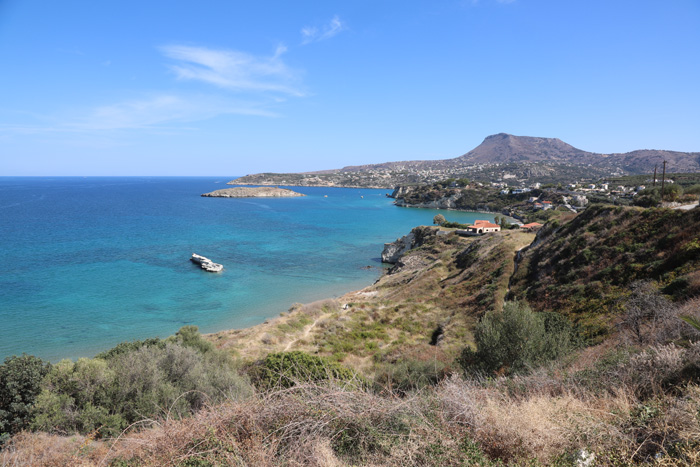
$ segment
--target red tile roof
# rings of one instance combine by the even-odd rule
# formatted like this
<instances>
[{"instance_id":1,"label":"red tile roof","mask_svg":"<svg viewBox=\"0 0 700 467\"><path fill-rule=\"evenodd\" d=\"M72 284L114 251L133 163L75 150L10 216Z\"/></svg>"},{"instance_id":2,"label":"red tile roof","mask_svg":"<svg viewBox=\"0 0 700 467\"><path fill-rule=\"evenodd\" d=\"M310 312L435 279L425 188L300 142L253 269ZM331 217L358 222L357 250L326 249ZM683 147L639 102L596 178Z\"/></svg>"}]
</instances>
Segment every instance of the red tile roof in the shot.
<instances>
[{"instance_id":1,"label":"red tile roof","mask_svg":"<svg viewBox=\"0 0 700 467\"><path fill-rule=\"evenodd\" d=\"M474 223L474 227L487 228L491 228L500 227L500 225L491 222L486 220L476 220Z\"/></svg>"}]
</instances>

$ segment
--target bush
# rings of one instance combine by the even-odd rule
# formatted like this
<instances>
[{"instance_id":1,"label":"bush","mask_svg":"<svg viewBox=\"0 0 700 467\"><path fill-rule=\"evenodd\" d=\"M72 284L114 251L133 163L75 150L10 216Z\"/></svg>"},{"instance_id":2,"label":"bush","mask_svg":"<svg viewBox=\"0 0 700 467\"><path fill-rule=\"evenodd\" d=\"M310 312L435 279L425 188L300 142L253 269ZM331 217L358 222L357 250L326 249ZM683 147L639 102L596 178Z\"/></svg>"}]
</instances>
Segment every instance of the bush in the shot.
<instances>
[{"instance_id":1,"label":"bush","mask_svg":"<svg viewBox=\"0 0 700 467\"><path fill-rule=\"evenodd\" d=\"M685 194L694 195L700 195L700 184L695 184L685 189Z\"/></svg>"},{"instance_id":2,"label":"bush","mask_svg":"<svg viewBox=\"0 0 700 467\"><path fill-rule=\"evenodd\" d=\"M150 338L142 341L140 340L129 342L123 342L111 349L107 351L99 353L94 357L97 358L107 360L111 359L123 354L138 350L143 347L150 347L155 346L161 348L165 347L165 342L158 338Z\"/></svg>"},{"instance_id":3,"label":"bush","mask_svg":"<svg viewBox=\"0 0 700 467\"><path fill-rule=\"evenodd\" d=\"M275 388L289 388L300 382L316 382L326 380L332 380L351 381L355 379L355 374L349 369L339 364L322 357L315 356L299 351L283 352L269 354L264 360L251 370L253 379L257 387L264 390Z\"/></svg>"},{"instance_id":4,"label":"bush","mask_svg":"<svg viewBox=\"0 0 700 467\"><path fill-rule=\"evenodd\" d=\"M24 354L20 356L6 357L3 365L0 365L0 444L7 438L27 427L30 421L30 413L36 398L39 394L41 389L41 381L50 369L50 364L43 361L37 357Z\"/></svg>"},{"instance_id":5,"label":"bush","mask_svg":"<svg viewBox=\"0 0 700 467\"><path fill-rule=\"evenodd\" d=\"M64 359L53 367L42 383L43 389L37 398L34 410L34 420L31 426L35 429L65 433L88 433L98 430L101 435L117 436L126 424L125 419L114 413L112 401L112 392L115 385L115 374L105 360L81 358L75 363Z\"/></svg>"},{"instance_id":6,"label":"bush","mask_svg":"<svg viewBox=\"0 0 700 467\"><path fill-rule=\"evenodd\" d=\"M571 325L565 317L554 313L534 313L526 303L514 301L505 303L501 312L487 312L476 326L475 332L476 352L469 347L465 348L459 362L467 372L479 371L507 373L522 372L546 362L562 357L574 348L575 334Z\"/></svg>"},{"instance_id":7,"label":"bush","mask_svg":"<svg viewBox=\"0 0 700 467\"><path fill-rule=\"evenodd\" d=\"M55 366L42 382L42 390L35 405L33 428L40 430L68 433L78 432L84 434L94 432L101 436L116 436L128 425L142 420L163 417L182 418L201 408L207 403L215 403L228 399L238 399L252 393L251 385L239 375L232 360L202 339L196 327L188 326L166 341L149 341L121 344L101 355L107 358L81 359L74 363L66 359Z\"/></svg>"},{"instance_id":8,"label":"bush","mask_svg":"<svg viewBox=\"0 0 700 467\"><path fill-rule=\"evenodd\" d=\"M175 335L168 338L166 342L178 343L186 347L191 348L200 353L205 354L214 351L214 346L211 342L204 339L199 332L197 326L190 325L182 327Z\"/></svg>"},{"instance_id":9,"label":"bush","mask_svg":"<svg viewBox=\"0 0 700 467\"><path fill-rule=\"evenodd\" d=\"M641 191L635 196L633 204L637 206L646 207L651 207L658 206L661 202L661 195L659 187L651 187L653 188L648 188Z\"/></svg>"},{"instance_id":10,"label":"bush","mask_svg":"<svg viewBox=\"0 0 700 467\"><path fill-rule=\"evenodd\" d=\"M434 386L447 377L452 372L448 364L438 360L421 360L408 358L392 364L383 364L377 371L375 378L375 383L379 390L385 389L404 395L408 394L409 392L421 389L427 386Z\"/></svg>"}]
</instances>

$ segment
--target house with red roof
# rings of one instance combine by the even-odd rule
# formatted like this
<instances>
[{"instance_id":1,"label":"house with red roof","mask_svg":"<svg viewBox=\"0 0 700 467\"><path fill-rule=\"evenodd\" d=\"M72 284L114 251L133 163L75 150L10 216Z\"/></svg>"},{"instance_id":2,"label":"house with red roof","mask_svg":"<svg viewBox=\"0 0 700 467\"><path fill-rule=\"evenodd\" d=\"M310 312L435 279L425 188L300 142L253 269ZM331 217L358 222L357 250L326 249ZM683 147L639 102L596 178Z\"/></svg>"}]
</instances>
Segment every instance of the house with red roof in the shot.
<instances>
[{"instance_id":1,"label":"house with red roof","mask_svg":"<svg viewBox=\"0 0 700 467\"><path fill-rule=\"evenodd\" d=\"M532 232L540 229L540 228L544 225L536 222L532 222L534 223L525 224L520 227L520 229L528 232Z\"/></svg>"},{"instance_id":2,"label":"house with red roof","mask_svg":"<svg viewBox=\"0 0 700 467\"><path fill-rule=\"evenodd\" d=\"M476 233L478 234L490 232L497 232L501 230L500 225L491 222L486 220L476 220L473 225L468 227L468 231L472 233Z\"/></svg>"}]
</instances>

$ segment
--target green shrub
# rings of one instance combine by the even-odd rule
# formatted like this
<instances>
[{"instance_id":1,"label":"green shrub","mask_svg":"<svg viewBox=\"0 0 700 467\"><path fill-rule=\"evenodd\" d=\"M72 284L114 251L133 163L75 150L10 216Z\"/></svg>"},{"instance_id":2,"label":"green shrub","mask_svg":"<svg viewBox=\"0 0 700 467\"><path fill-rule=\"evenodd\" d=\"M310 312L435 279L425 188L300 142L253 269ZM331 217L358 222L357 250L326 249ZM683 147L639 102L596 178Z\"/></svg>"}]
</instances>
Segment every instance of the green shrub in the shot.
<instances>
[{"instance_id":1,"label":"green shrub","mask_svg":"<svg viewBox=\"0 0 700 467\"><path fill-rule=\"evenodd\" d=\"M685 189L685 194L695 195L699 195L700 193L700 184L695 184Z\"/></svg>"},{"instance_id":2,"label":"green shrub","mask_svg":"<svg viewBox=\"0 0 700 467\"><path fill-rule=\"evenodd\" d=\"M20 356L7 357L0 367L0 444L11 435L18 432L27 427L30 421L30 413L34 403L41 390L41 382L50 369L50 364L42 361L40 358L24 354Z\"/></svg>"},{"instance_id":3,"label":"green shrub","mask_svg":"<svg viewBox=\"0 0 700 467\"><path fill-rule=\"evenodd\" d=\"M294 386L299 382L316 382L326 380L332 380L351 381L355 379L355 374L349 369L326 358L315 356L299 351L283 352L269 354L266 358L251 370L251 375L257 387L264 390L279 387L286 388Z\"/></svg>"},{"instance_id":4,"label":"green shrub","mask_svg":"<svg viewBox=\"0 0 700 467\"><path fill-rule=\"evenodd\" d=\"M402 394L406 394L424 387L437 384L451 373L450 366L441 361L437 360L429 360L405 359L392 364L384 364L377 369L375 380L375 385L381 390L388 390Z\"/></svg>"},{"instance_id":5,"label":"green shrub","mask_svg":"<svg viewBox=\"0 0 700 467\"><path fill-rule=\"evenodd\" d=\"M475 332L476 352L469 347L464 349L460 358L460 364L468 372L478 371L507 373L522 372L546 362L562 357L574 347L574 333L571 325L565 317L552 313L534 313L525 302L505 302L502 310L497 312L491 311L487 312L476 326Z\"/></svg>"},{"instance_id":6,"label":"green shrub","mask_svg":"<svg viewBox=\"0 0 700 467\"><path fill-rule=\"evenodd\" d=\"M101 435L115 436L125 427L126 421L112 410L112 392L115 386L115 373L105 360L81 358L75 363L64 359L53 367L42 383L43 389L35 402L33 428L46 431L56 431L62 433L88 433L98 430Z\"/></svg>"},{"instance_id":7,"label":"green shrub","mask_svg":"<svg viewBox=\"0 0 700 467\"><path fill-rule=\"evenodd\" d=\"M81 359L74 363L67 359L54 366L42 382L42 391L38 397L33 411L34 419L32 426L36 429L64 433L96 433L100 436L116 436L127 426L135 422L167 416L174 418L184 417L199 409L206 403L215 403L228 399L238 399L252 393L252 388L246 378L240 376L231 358L218 351L200 336L196 327L186 326L174 336L163 341L153 340L122 344L102 354L103 358Z\"/></svg>"},{"instance_id":8,"label":"green shrub","mask_svg":"<svg viewBox=\"0 0 700 467\"><path fill-rule=\"evenodd\" d=\"M108 360L123 354L137 350L143 347L149 347L154 346L162 348L165 346L165 342L158 338L150 338L145 340L137 340L130 342L124 342L120 343L111 349L100 353L94 357L97 358Z\"/></svg>"},{"instance_id":9,"label":"green shrub","mask_svg":"<svg viewBox=\"0 0 700 467\"><path fill-rule=\"evenodd\" d=\"M215 348L213 343L204 339L199 332L197 326L191 325L187 325L179 329L175 335L168 338L167 342L179 343L185 347L191 348L202 354L213 352Z\"/></svg>"}]
</instances>

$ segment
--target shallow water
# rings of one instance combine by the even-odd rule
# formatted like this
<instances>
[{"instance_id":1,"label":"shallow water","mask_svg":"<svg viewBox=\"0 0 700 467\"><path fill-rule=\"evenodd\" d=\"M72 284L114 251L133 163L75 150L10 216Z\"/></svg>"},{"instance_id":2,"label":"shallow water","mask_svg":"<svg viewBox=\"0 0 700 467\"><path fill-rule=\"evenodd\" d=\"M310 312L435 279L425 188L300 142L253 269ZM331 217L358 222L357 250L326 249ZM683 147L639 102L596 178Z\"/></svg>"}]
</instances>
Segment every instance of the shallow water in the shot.
<instances>
[{"instance_id":1,"label":"shallow water","mask_svg":"<svg viewBox=\"0 0 700 467\"><path fill-rule=\"evenodd\" d=\"M326 188L292 188L308 196L300 198L264 199L202 198L201 193L223 188L230 178L172 178L166 177L0 178L0 357L26 352L51 360L91 356L124 340L170 335L186 324L197 324L203 332L251 326L288 309L293 303L333 297L371 284L381 274L380 256L383 244L409 232L416 225L431 224L434 215L441 212L451 221L465 222L492 217L482 214L399 208L385 196L386 190ZM194 251L226 266L221 274L206 273L188 261Z\"/></svg>"}]
</instances>

